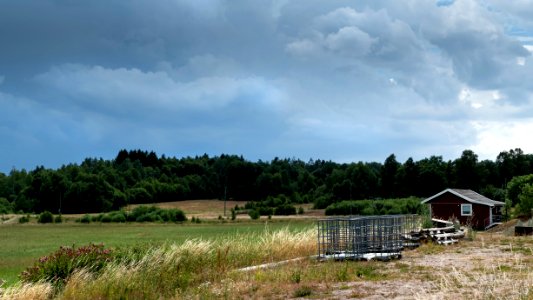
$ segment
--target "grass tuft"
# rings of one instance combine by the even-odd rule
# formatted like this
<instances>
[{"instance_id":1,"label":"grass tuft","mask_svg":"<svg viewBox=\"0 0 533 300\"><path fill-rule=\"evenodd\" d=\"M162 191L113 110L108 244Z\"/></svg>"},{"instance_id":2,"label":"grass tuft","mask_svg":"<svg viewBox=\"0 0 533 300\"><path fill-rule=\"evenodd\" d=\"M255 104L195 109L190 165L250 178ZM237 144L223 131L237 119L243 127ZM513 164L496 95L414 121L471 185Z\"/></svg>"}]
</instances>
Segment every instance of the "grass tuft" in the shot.
<instances>
[{"instance_id":1,"label":"grass tuft","mask_svg":"<svg viewBox=\"0 0 533 300\"><path fill-rule=\"evenodd\" d=\"M312 295L312 288L308 286L302 286L300 287L294 291L294 297L306 297Z\"/></svg>"},{"instance_id":2,"label":"grass tuft","mask_svg":"<svg viewBox=\"0 0 533 300\"><path fill-rule=\"evenodd\" d=\"M0 289L0 300L27 300L25 299L44 300L49 299L52 297L54 290L53 286L49 283L38 282L40 283L26 284L20 284L9 287L4 290Z\"/></svg>"},{"instance_id":3,"label":"grass tuft","mask_svg":"<svg viewBox=\"0 0 533 300\"><path fill-rule=\"evenodd\" d=\"M253 234L245 236L237 235L229 239L213 240L206 240L198 239L188 240L181 244L167 244L151 248L131 252L132 257L128 257L128 253L122 254L120 259L113 263L108 264L99 274L85 270L78 271L66 284L61 297L67 299L124 298L134 298L153 299L191 296L199 292L206 296L223 297L235 289L235 285L231 278L231 271L241 267L293 258L298 256L315 254L315 230L309 230L301 232L292 232L286 228L278 231L271 231L267 229L261 234Z\"/></svg>"}]
</instances>

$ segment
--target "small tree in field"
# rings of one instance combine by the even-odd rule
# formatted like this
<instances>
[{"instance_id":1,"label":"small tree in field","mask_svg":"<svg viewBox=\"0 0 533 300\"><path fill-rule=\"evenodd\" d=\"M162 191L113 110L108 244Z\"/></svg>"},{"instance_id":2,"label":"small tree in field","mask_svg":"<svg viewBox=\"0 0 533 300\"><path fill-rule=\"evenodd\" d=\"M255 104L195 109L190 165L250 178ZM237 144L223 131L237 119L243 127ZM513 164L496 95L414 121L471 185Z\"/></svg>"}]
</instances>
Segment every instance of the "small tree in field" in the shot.
<instances>
[{"instance_id":1,"label":"small tree in field","mask_svg":"<svg viewBox=\"0 0 533 300\"><path fill-rule=\"evenodd\" d=\"M47 211L43 211L39 216L38 221L40 223L53 223L54 218L51 212Z\"/></svg>"},{"instance_id":2,"label":"small tree in field","mask_svg":"<svg viewBox=\"0 0 533 300\"><path fill-rule=\"evenodd\" d=\"M533 203L533 184L526 184L526 185L522 187L521 192L518 197L519 199L519 203L517 207L519 212L524 215L529 217L532 215Z\"/></svg>"},{"instance_id":3,"label":"small tree in field","mask_svg":"<svg viewBox=\"0 0 533 300\"><path fill-rule=\"evenodd\" d=\"M260 213L258 211L254 209L255 210L251 210L249 213L250 218L254 220L259 219L260 215Z\"/></svg>"}]
</instances>

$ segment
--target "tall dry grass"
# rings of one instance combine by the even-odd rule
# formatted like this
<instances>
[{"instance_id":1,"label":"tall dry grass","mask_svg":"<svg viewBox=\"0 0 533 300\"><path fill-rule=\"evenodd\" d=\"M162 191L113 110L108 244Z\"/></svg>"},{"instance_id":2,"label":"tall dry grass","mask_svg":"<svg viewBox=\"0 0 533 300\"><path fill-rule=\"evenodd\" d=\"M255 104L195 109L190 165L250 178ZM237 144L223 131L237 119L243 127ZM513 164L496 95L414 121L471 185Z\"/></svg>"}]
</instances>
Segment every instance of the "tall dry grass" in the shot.
<instances>
[{"instance_id":1,"label":"tall dry grass","mask_svg":"<svg viewBox=\"0 0 533 300\"><path fill-rule=\"evenodd\" d=\"M131 258L126 257L109 265L98 275L93 274L86 270L79 270L68 281L59 297L65 299L116 299L131 298L153 299L183 297L221 296L228 297L227 293L235 293L238 285L228 277L228 273L238 268L299 257L313 255L316 251L316 231L312 229L307 231L299 232L292 232L287 229L272 231L265 229L264 233L251 235L236 235L228 239L214 240L189 240L182 244L170 244L147 249L141 256L137 253Z\"/></svg>"},{"instance_id":2,"label":"tall dry grass","mask_svg":"<svg viewBox=\"0 0 533 300\"><path fill-rule=\"evenodd\" d=\"M50 299L53 295L54 290L51 284L47 283L37 283L35 284L21 284L3 289L0 289L0 300L41 300Z\"/></svg>"}]
</instances>

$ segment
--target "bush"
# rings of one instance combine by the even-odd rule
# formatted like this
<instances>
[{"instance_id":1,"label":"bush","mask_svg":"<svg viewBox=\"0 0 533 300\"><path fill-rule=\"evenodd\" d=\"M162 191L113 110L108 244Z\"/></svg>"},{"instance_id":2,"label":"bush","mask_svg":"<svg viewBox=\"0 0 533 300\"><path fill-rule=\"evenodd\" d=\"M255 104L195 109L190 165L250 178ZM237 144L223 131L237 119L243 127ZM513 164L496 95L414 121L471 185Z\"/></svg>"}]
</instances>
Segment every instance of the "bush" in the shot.
<instances>
[{"instance_id":1,"label":"bush","mask_svg":"<svg viewBox=\"0 0 533 300\"><path fill-rule=\"evenodd\" d=\"M99 215L92 216L91 219L92 222L100 222L102 219L104 215L105 214L97 214Z\"/></svg>"},{"instance_id":2,"label":"bush","mask_svg":"<svg viewBox=\"0 0 533 300\"><path fill-rule=\"evenodd\" d=\"M298 214L304 214L304 208L300 206L298 209Z\"/></svg>"},{"instance_id":3,"label":"bush","mask_svg":"<svg viewBox=\"0 0 533 300\"><path fill-rule=\"evenodd\" d=\"M410 198L379 200L367 200L347 201L343 201L329 205L326 209L325 214L328 215L381 215L404 214L424 214L427 209L421 202L419 198L411 197Z\"/></svg>"},{"instance_id":4,"label":"bush","mask_svg":"<svg viewBox=\"0 0 533 300\"><path fill-rule=\"evenodd\" d=\"M249 215L252 220L256 220L260 218L260 214L257 210L253 209L255 210L250 210Z\"/></svg>"},{"instance_id":5,"label":"bush","mask_svg":"<svg viewBox=\"0 0 533 300\"><path fill-rule=\"evenodd\" d=\"M84 223L95 222L99 221L105 223L113 222L118 223L123 223L128 221L139 222L182 222L187 220L185 213L178 209L163 209L152 206L139 206L132 210L131 213L127 213L121 210L119 211L115 211L104 214L100 214L91 218L88 214L77 221Z\"/></svg>"},{"instance_id":6,"label":"bush","mask_svg":"<svg viewBox=\"0 0 533 300\"><path fill-rule=\"evenodd\" d=\"M292 215L296 214L296 209L293 205L289 204L284 204L279 206L274 209L274 215Z\"/></svg>"},{"instance_id":7,"label":"bush","mask_svg":"<svg viewBox=\"0 0 533 300\"><path fill-rule=\"evenodd\" d=\"M39 223L53 223L54 217L52 213L48 211L44 211L39 215L38 220Z\"/></svg>"},{"instance_id":8,"label":"bush","mask_svg":"<svg viewBox=\"0 0 533 300\"><path fill-rule=\"evenodd\" d=\"M533 208L533 184L525 184L522 188L520 193L518 197L519 201L519 203L516 207L517 212L521 215L529 217L531 217Z\"/></svg>"},{"instance_id":9,"label":"bush","mask_svg":"<svg viewBox=\"0 0 533 300\"><path fill-rule=\"evenodd\" d=\"M181 210L177 209L170 209L172 210L168 210L171 214L171 219L168 221L177 222L182 222L187 220L185 213Z\"/></svg>"},{"instance_id":10,"label":"bush","mask_svg":"<svg viewBox=\"0 0 533 300\"><path fill-rule=\"evenodd\" d=\"M13 212L13 206L6 198L0 197L0 214L8 214Z\"/></svg>"},{"instance_id":11,"label":"bush","mask_svg":"<svg viewBox=\"0 0 533 300\"><path fill-rule=\"evenodd\" d=\"M258 207L256 209L260 215L266 216L271 215L274 213L274 208L270 207Z\"/></svg>"},{"instance_id":12,"label":"bush","mask_svg":"<svg viewBox=\"0 0 533 300\"><path fill-rule=\"evenodd\" d=\"M91 216L88 214L86 214L78 220L79 222L84 223L90 223L91 221Z\"/></svg>"},{"instance_id":13,"label":"bush","mask_svg":"<svg viewBox=\"0 0 533 300\"><path fill-rule=\"evenodd\" d=\"M60 215L57 215L54 219L54 223L62 223L63 221L61 213Z\"/></svg>"},{"instance_id":14,"label":"bush","mask_svg":"<svg viewBox=\"0 0 533 300\"><path fill-rule=\"evenodd\" d=\"M111 222L120 223L125 223L127 219L126 218L126 214L125 216L124 212L121 212L117 213L111 214Z\"/></svg>"},{"instance_id":15,"label":"bush","mask_svg":"<svg viewBox=\"0 0 533 300\"><path fill-rule=\"evenodd\" d=\"M327 207L332 201L332 196L330 195L323 195L318 197L317 197L314 202L314 206L312 206L316 209L323 209Z\"/></svg>"},{"instance_id":16,"label":"bush","mask_svg":"<svg viewBox=\"0 0 533 300\"><path fill-rule=\"evenodd\" d=\"M46 281L58 286L63 285L75 269L85 268L93 272L96 272L103 268L112 258L110 250L106 249L101 245L90 244L90 245L76 248L72 247L61 247L55 252L48 256L41 257L32 267L30 267L20 274L21 281L30 283L34 283L42 281Z\"/></svg>"},{"instance_id":17,"label":"bush","mask_svg":"<svg viewBox=\"0 0 533 300\"><path fill-rule=\"evenodd\" d=\"M422 228L426 229L434 227L432 219L429 215L427 215L423 217L422 224Z\"/></svg>"},{"instance_id":18,"label":"bush","mask_svg":"<svg viewBox=\"0 0 533 300\"><path fill-rule=\"evenodd\" d=\"M245 204L245 208L249 210L254 210L258 212L260 216L277 215L291 215L296 214L296 208L291 204L291 200L286 196L281 194L276 197L268 196L264 201L254 202L249 202Z\"/></svg>"},{"instance_id":19,"label":"bush","mask_svg":"<svg viewBox=\"0 0 533 300\"><path fill-rule=\"evenodd\" d=\"M25 215L27 216L23 216L18 219L19 223L28 223L30 220L30 215Z\"/></svg>"},{"instance_id":20,"label":"bush","mask_svg":"<svg viewBox=\"0 0 533 300\"><path fill-rule=\"evenodd\" d=\"M155 212L152 212L148 213L138 216L135 221L138 222L161 222L164 220Z\"/></svg>"},{"instance_id":21,"label":"bush","mask_svg":"<svg viewBox=\"0 0 533 300\"><path fill-rule=\"evenodd\" d=\"M129 213L127 218L129 222L130 221L137 221L141 216L150 214L151 213L157 210L158 210L158 208L154 206L144 206L142 205L135 208ZM145 216L144 218L140 218L143 219L147 219Z\"/></svg>"},{"instance_id":22,"label":"bush","mask_svg":"<svg viewBox=\"0 0 533 300\"><path fill-rule=\"evenodd\" d=\"M100 218L100 221L103 223L110 223L112 220L111 216L108 214L106 214L104 215Z\"/></svg>"}]
</instances>

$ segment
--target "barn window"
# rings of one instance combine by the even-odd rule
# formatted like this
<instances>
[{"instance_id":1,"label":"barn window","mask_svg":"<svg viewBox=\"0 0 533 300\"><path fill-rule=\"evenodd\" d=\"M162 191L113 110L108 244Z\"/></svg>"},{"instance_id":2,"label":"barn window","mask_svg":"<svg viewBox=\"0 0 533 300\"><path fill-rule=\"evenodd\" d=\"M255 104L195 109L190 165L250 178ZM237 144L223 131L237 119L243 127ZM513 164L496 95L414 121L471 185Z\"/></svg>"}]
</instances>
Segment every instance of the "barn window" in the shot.
<instances>
[{"instance_id":1,"label":"barn window","mask_svg":"<svg viewBox=\"0 0 533 300\"><path fill-rule=\"evenodd\" d=\"M471 216L472 214L472 205L470 204L461 204L461 216Z\"/></svg>"}]
</instances>

